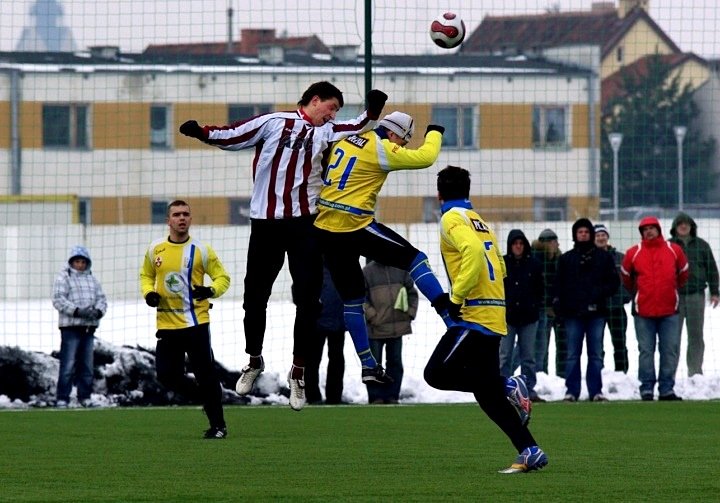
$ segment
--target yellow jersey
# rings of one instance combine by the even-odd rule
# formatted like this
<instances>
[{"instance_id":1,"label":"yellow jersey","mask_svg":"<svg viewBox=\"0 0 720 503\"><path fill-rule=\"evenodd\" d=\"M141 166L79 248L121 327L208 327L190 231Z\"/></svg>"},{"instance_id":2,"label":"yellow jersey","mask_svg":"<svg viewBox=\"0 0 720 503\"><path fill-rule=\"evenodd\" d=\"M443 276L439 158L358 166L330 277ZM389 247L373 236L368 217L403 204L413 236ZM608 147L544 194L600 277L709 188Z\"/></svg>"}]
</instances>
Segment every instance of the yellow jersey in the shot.
<instances>
[{"instance_id":1,"label":"yellow jersey","mask_svg":"<svg viewBox=\"0 0 720 503\"><path fill-rule=\"evenodd\" d=\"M394 143L385 137L382 130L375 130L359 135L353 135L335 144L332 148L318 203L319 214L315 222L316 227L333 232L351 232L362 228L370 224L374 218L377 197L390 171L427 168L436 162L441 147L442 135L439 131L431 131L426 134L424 144L417 149L409 149Z\"/></svg>"},{"instance_id":2,"label":"yellow jersey","mask_svg":"<svg viewBox=\"0 0 720 503\"><path fill-rule=\"evenodd\" d=\"M173 243L166 238L155 240L148 248L140 272L140 282L142 297L152 291L157 292L161 298L157 311L157 328L161 330L186 328L209 322L209 300L191 300L191 290L194 285L203 286L205 274L210 276L215 294L213 298L219 297L229 289L230 277L213 249L209 245L190 238L185 243Z\"/></svg>"},{"instance_id":3,"label":"yellow jersey","mask_svg":"<svg viewBox=\"0 0 720 503\"><path fill-rule=\"evenodd\" d=\"M450 300L454 303L463 305L461 312L464 326L487 332L487 330L503 335L507 334L504 282L506 275L506 266L495 236L491 229L471 207L468 201L451 201L443 204L443 214L441 218L441 231L440 246L443 259L451 284Z\"/></svg>"}]
</instances>

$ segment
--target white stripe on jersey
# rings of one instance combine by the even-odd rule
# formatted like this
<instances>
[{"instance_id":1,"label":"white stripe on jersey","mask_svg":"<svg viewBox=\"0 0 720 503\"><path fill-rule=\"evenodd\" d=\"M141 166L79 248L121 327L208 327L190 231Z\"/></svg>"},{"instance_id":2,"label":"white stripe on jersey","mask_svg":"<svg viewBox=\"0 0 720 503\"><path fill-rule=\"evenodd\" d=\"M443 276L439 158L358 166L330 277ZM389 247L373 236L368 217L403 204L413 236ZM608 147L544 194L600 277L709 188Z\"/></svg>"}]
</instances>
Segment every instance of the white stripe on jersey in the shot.
<instances>
[{"instance_id":1,"label":"white stripe on jersey","mask_svg":"<svg viewBox=\"0 0 720 503\"><path fill-rule=\"evenodd\" d=\"M302 119L299 111L291 112L276 112L261 115L223 127L208 126L208 143L226 150L239 150L255 147L256 151L253 163L253 179L254 183L250 206L250 217L258 219L279 219L303 216L318 213L316 204L322 185L322 167L323 153L330 144L353 134L358 134L373 128L377 122L368 120L365 112L352 121L332 122L316 127Z\"/></svg>"}]
</instances>

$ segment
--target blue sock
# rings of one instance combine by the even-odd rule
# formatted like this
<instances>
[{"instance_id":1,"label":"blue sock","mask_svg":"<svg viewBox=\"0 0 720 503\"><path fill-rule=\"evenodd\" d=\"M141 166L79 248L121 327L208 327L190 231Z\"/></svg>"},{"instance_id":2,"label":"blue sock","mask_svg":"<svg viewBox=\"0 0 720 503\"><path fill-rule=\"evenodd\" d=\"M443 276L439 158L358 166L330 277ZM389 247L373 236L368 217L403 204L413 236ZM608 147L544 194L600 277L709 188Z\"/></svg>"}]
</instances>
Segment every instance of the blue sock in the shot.
<instances>
[{"instance_id":1,"label":"blue sock","mask_svg":"<svg viewBox=\"0 0 720 503\"><path fill-rule=\"evenodd\" d=\"M351 336L357 354L360 359L362 367L373 368L378 365L370 350L363 306L364 298L344 302L344 317L345 325Z\"/></svg>"},{"instance_id":2,"label":"blue sock","mask_svg":"<svg viewBox=\"0 0 720 503\"><path fill-rule=\"evenodd\" d=\"M423 252L419 252L411 264L409 272L416 285L421 292L428 300L433 301L444 292L440 284L431 269L428 262L428 258Z\"/></svg>"}]
</instances>

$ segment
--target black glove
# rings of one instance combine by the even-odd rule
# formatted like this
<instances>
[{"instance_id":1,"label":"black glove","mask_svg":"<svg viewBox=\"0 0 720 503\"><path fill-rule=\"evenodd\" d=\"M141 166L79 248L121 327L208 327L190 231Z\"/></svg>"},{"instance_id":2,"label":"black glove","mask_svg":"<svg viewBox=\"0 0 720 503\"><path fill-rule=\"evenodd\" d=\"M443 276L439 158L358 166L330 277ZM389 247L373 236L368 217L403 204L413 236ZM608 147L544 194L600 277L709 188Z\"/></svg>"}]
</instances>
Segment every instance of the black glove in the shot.
<instances>
[{"instance_id":1,"label":"black glove","mask_svg":"<svg viewBox=\"0 0 720 503\"><path fill-rule=\"evenodd\" d=\"M448 313L451 319L456 322L462 321L461 312L462 304L456 304L450 301L448 307Z\"/></svg>"},{"instance_id":2,"label":"black glove","mask_svg":"<svg viewBox=\"0 0 720 503\"><path fill-rule=\"evenodd\" d=\"M147 294L146 293L145 300L147 305L151 307L156 307L159 305L161 297L160 296L157 292L152 291Z\"/></svg>"},{"instance_id":3,"label":"black glove","mask_svg":"<svg viewBox=\"0 0 720 503\"><path fill-rule=\"evenodd\" d=\"M203 300L210 298L214 295L214 291L212 287L194 285L192 290L193 298L198 301Z\"/></svg>"},{"instance_id":4,"label":"black glove","mask_svg":"<svg viewBox=\"0 0 720 503\"><path fill-rule=\"evenodd\" d=\"M184 135L195 138L206 140L206 136L204 131L195 120L190 120L185 122L180 126L179 131Z\"/></svg>"},{"instance_id":5,"label":"black glove","mask_svg":"<svg viewBox=\"0 0 720 503\"><path fill-rule=\"evenodd\" d=\"M373 120L377 120L380 115L388 97L385 93L376 89L374 89L369 91L366 98L367 106L367 114L369 118Z\"/></svg>"},{"instance_id":6,"label":"black glove","mask_svg":"<svg viewBox=\"0 0 720 503\"><path fill-rule=\"evenodd\" d=\"M450 317L454 321L460 321L460 310L462 305L455 304L451 302L450 298L448 293L443 293L434 299L431 304L432 306L441 317L446 311Z\"/></svg>"},{"instance_id":7,"label":"black glove","mask_svg":"<svg viewBox=\"0 0 720 503\"><path fill-rule=\"evenodd\" d=\"M95 314L97 310L92 307L87 307L83 308L76 308L73 314L74 317L94 320L97 319L96 314Z\"/></svg>"},{"instance_id":8,"label":"black glove","mask_svg":"<svg viewBox=\"0 0 720 503\"><path fill-rule=\"evenodd\" d=\"M441 134L444 134L445 129L443 126L431 124L427 126L427 127L425 135L426 135L431 131L437 131Z\"/></svg>"}]
</instances>

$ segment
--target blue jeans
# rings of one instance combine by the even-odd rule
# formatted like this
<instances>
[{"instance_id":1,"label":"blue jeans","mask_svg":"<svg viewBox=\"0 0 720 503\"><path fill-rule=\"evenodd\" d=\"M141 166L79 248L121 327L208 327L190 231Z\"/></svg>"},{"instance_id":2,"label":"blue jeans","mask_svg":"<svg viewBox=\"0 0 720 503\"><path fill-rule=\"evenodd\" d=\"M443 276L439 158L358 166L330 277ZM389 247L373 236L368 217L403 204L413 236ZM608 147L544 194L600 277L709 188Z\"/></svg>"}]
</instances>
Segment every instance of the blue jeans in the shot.
<instances>
[{"instance_id":1,"label":"blue jeans","mask_svg":"<svg viewBox=\"0 0 720 503\"><path fill-rule=\"evenodd\" d=\"M638 377L640 381L640 394L653 396L655 383L657 382L660 396L666 396L674 393L675 375L679 361L680 345L680 334L678 329L679 319L678 314L656 318L650 318L635 316L635 329L638 342L639 354L639 364ZM655 370L655 355L656 339L660 355L659 370L657 377Z\"/></svg>"},{"instance_id":2,"label":"blue jeans","mask_svg":"<svg viewBox=\"0 0 720 503\"><path fill-rule=\"evenodd\" d=\"M508 324L508 332L506 336L501 338L499 355L500 361L500 373L506 377L510 377L515 368L512 364L516 338L519 351L521 373L526 376L526 384L531 396L535 394L534 389L536 382L536 365L535 358L536 336L538 322L534 322L529 324L515 326Z\"/></svg>"},{"instance_id":3,"label":"blue jeans","mask_svg":"<svg viewBox=\"0 0 720 503\"><path fill-rule=\"evenodd\" d=\"M367 383L367 387L369 403L377 400L392 401L398 401L404 372L402 360L402 335L401 337L377 339L369 339L370 348L373 355L378 363L382 363L383 353L383 345L386 351L385 362L385 369L387 374L395 380L392 384Z\"/></svg>"},{"instance_id":4,"label":"blue jeans","mask_svg":"<svg viewBox=\"0 0 720 503\"><path fill-rule=\"evenodd\" d=\"M602 391L603 345L603 340L605 321L604 316L564 318L567 340L566 381L567 393L572 395L576 398L580 397L581 387L581 377L580 358L582 353L583 341L587 339L587 357L586 382L590 400Z\"/></svg>"},{"instance_id":5,"label":"blue jeans","mask_svg":"<svg viewBox=\"0 0 720 503\"><path fill-rule=\"evenodd\" d=\"M57 400L69 401L70 395L74 381L77 387L77 397L79 401L91 398L93 386L93 362L94 328L86 327L60 327L61 336L60 363L56 395Z\"/></svg>"}]
</instances>

